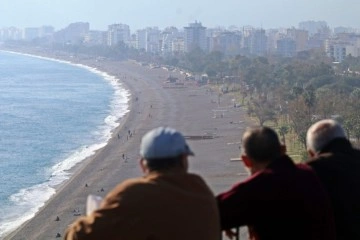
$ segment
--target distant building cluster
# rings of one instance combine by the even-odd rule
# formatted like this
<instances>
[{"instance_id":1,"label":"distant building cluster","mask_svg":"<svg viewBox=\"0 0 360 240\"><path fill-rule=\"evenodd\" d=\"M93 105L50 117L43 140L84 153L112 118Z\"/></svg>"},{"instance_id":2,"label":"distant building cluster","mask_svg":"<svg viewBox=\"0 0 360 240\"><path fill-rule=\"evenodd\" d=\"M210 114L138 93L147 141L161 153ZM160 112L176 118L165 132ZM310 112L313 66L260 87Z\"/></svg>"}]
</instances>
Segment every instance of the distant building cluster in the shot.
<instances>
[{"instance_id":1,"label":"distant building cluster","mask_svg":"<svg viewBox=\"0 0 360 240\"><path fill-rule=\"evenodd\" d=\"M106 31L91 30L89 23L82 22L72 23L64 29L56 31L50 26L44 26L37 28L30 28L20 29L13 27L0 29L0 41L14 40L33 41L39 41L72 45L82 44L86 46L102 45L113 46L120 44L143 51L166 56L186 53L198 48L206 52L219 51L228 56L236 55L257 56L277 55L291 58L300 52L313 49L324 50L328 56L333 58L333 62L342 62L347 55L355 57L360 56L360 30L341 27L331 30L325 21L308 21L299 23L298 28L261 29L248 26L244 27L218 28L208 28L196 21L181 29L174 27L168 27L162 30L157 27L149 27L131 32L129 25L123 24L111 24Z\"/></svg>"}]
</instances>

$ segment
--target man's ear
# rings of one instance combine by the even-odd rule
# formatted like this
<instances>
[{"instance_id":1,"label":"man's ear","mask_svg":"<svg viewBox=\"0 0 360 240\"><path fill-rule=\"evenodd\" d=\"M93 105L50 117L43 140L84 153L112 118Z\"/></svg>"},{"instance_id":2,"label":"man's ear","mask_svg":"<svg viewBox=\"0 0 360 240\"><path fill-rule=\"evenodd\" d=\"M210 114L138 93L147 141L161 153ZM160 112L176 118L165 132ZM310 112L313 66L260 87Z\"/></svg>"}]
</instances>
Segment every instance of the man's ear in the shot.
<instances>
[{"instance_id":1,"label":"man's ear","mask_svg":"<svg viewBox=\"0 0 360 240\"><path fill-rule=\"evenodd\" d=\"M309 157L315 157L316 153L313 151L309 149L307 150Z\"/></svg>"},{"instance_id":2,"label":"man's ear","mask_svg":"<svg viewBox=\"0 0 360 240\"><path fill-rule=\"evenodd\" d=\"M287 150L286 145L282 144L280 147L281 155L285 155Z\"/></svg>"},{"instance_id":3,"label":"man's ear","mask_svg":"<svg viewBox=\"0 0 360 240\"><path fill-rule=\"evenodd\" d=\"M241 158L244 164L247 168L252 168L252 163L250 159L245 155L241 155Z\"/></svg>"},{"instance_id":4,"label":"man's ear","mask_svg":"<svg viewBox=\"0 0 360 240\"><path fill-rule=\"evenodd\" d=\"M139 160L139 164L141 169L144 174L147 174L149 172L146 159L142 158Z\"/></svg>"},{"instance_id":5,"label":"man's ear","mask_svg":"<svg viewBox=\"0 0 360 240\"><path fill-rule=\"evenodd\" d=\"M183 169L186 171L187 171L189 166L188 157L187 155L182 155L181 157L181 161Z\"/></svg>"}]
</instances>

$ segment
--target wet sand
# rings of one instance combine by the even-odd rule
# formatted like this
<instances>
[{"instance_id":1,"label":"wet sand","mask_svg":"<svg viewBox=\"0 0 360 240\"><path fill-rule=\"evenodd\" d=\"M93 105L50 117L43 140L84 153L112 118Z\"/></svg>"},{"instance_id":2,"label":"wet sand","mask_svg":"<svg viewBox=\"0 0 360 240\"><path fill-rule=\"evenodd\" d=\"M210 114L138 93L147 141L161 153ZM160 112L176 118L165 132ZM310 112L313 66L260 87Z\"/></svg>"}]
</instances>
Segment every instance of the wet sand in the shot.
<instances>
[{"instance_id":1,"label":"wet sand","mask_svg":"<svg viewBox=\"0 0 360 240\"><path fill-rule=\"evenodd\" d=\"M203 176L215 194L227 189L234 183L247 175L240 161L235 160L239 155L239 141L244 129L251 124L246 118L244 110L240 108L234 108L232 97L225 95L219 97L217 93L210 92L207 86L198 87L193 82L186 82L182 85L168 85L163 83L169 75L183 79L179 72L170 72L160 68L150 69L131 61L123 62L111 61L77 60L77 62L97 68L119 78L126 88L131 92L130 111L120 122L120 126L113 132L113 137L105 147L97 151L95 155L85 160L74 168L72 178L60 187L56 193L36 215L36 216L4 239L55 239L58 233L63 237L66 227L70 224L80 215L85 215L85 207L86 197L91 194L103 196L120 182L127 178L140 176L141 172L138 166L139 156L139 147L141 136L149 130L159 126L170 126L182 132L188 139L188 143L194 151L196 156L190 158L190 170Z\"/></svg>"}]
</instances>

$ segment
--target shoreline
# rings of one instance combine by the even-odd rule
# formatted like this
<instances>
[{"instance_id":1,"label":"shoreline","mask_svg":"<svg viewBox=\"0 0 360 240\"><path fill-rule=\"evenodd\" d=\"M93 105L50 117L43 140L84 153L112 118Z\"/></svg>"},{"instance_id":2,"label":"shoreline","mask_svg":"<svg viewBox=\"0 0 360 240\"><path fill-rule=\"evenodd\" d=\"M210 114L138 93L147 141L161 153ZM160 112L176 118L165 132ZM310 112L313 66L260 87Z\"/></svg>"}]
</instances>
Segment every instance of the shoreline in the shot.
<instances>
[{"instance_id":1,"label":"shoreline","mask_svg":"<svg viewBox=\"0 0 360 240\"><path fill-rule=\"evenodd\" d=\"M238 162L229 160L238 157L239 151L237 144L244 128L251 123L247 123L245 117L239 118L243 114L242 109L231 109L231 99L224 98L219 107L213 100L219 97L207 91L206 87L198 87L190 85L186 88L180 89L166 89L161 85L170 73L160 69L148 69L129 61L125 62L107 61L97 62L88 58L75 63L95 68L119 79L125 89L130 92L129 111L120 122L119 126L113 131L112 136L105 147L97 150L95 154L81 162L71 170L71 178L64 183L57 189L56 193L38 212L35 216L3 239L43 239L54 238L58 233L63 236L66 227L80 215L85 214L85 202L87 194L94 194L103 196L116 185L124 179L142 175L137 165L138 159L138 149L141 136L150 129L162 125L172 126L182 132L186 136L196 155L195 159L190 159L190 171L202 175L215 193L226 189L241 178L246 176L246 172ZM226 108L225 116L218 119L214 110ZM192 140L192 137L203 135L211 136L211 140ZM128 131L134 132L133 136L125 140ZM120 158L125 153L125 159ZM58 216L60 221L55 221Z\"/></svg>"},{"instance_id":2,"label":"shoreline","mask_svg":"<svg viewBox=\"0 0 360 240\"><path fill-rule=\"evenodd\" d=\"M5 237L10 233L15 230L23 224L31 219L41 209L45 206L48 201L52 198L55 193L59 191L62 187L72 176L76 171L77 167L81 165L83 161L92 157L97 151L105 146L114 136L114 132L124 120L131 107L130 102L131 95L128 89L126 89L119 79L114 76L111 76L107 73L93 67L58 59L30 54L11 51L1 50L2 52L7 53L21 55L34 58L43 59L49 61L57 62L70 65L74 67L84 69L98 76L108 85L113 89L114 93L111 99L110 110L109 115L107 115L99 126L103 127L106 129L100 137L101 140L92 142L88 145L82 145L75 149L65 158L51 167L52 168L56 167L56 171L52 174L50 178L39 184L29 187L30 188L45 184L53 192L43 201L25 211L21 219L14 219L3 224L14 227L16 225L15 229L3 232L1 238ZM51 179L56 179L55 182Z\"/></svg>"}]
</instances>

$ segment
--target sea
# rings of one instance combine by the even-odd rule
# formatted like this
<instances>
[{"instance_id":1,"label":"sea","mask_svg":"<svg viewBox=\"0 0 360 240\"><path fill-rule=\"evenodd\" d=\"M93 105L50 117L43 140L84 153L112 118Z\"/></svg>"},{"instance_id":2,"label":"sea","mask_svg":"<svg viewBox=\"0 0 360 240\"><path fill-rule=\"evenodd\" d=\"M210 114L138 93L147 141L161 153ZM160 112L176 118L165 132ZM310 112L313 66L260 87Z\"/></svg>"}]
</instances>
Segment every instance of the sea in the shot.
<instances>
[{"instance_id":1,"label":"sea","mask_svg":"<svg viewBox=\"0 0 360 240\"><path fill-rule=\"evenodd\" d=\"M0 51L0 215L0 239L14 230L27 220L31 219L50 197L55 194L56 188L71 177L71 169L101 148L105 146L111 137L113 131L120 123L125 114L129 111L129 103L130 94L124 87L118 79L96 69L63 61L10 52Z\"/></svg>"}]
</instances>

